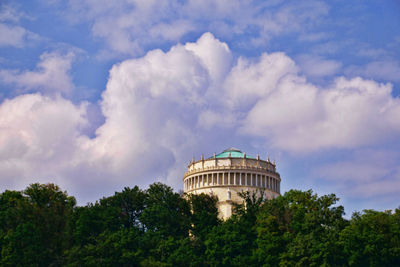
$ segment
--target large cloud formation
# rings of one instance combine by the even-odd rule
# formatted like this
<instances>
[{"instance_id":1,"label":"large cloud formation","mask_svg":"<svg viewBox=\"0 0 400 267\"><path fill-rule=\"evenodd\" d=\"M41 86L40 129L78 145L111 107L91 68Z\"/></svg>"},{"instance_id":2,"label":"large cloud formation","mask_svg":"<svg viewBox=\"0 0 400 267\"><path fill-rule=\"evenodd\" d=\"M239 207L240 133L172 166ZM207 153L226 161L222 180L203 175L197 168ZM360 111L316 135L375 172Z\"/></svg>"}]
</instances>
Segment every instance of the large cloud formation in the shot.
<instances>
[{"instance_id":1,"label":"large cloud formation","mask_svg":"<svg viewBox=\"0 0 400 267\"><path fill-rule=\"evenodd\" d=\"M3 102L0 107L0 169L2 186L6 188L20 188L25 186L30 182L34 182L36 179L40 181L49 181L42 178L57 180L60 176L59 172L66 168L73 167L75 159L79 156L83 136L81 136L80 131L88 123L86 119L86 103L76 106L66 99L60 98L51 98L38 94L26 94Z\"/></svg>"},{"instance_id":2,"label":"large cloud formation","mask_svg":"<svg viewBox=\"0 0 400 267\"><path fill-rule=\"evenodd\" d=\"M100 105L105 121L96 131L93 138L86 136L84 130L90 123L87 118L87 102L76 105L58 95L28 94L4 101L0 107L1 148L0 155L0 172L7 185L22 187L29 181L52 179L85 201L95 198L127 185L144 185L160 180L178 187L187 162L193 155L193 151L208 151L222 142L229 142L230 138L249 139L256 137L268 147L293 154L314 152L334 148L360 148L367 145L378 144L384 139L398 136L400 131L400 100L391 95L392 86L360 78L347 79L339 76L330 86L323 88L313 85L300 75L295 62L283 53L263 54L257 59L242 58L234 59L227 45L206 32L197 42L175 45L167 52L154 50L139 58L124 61L113 66Z\"/></svg>"}]
</instances>

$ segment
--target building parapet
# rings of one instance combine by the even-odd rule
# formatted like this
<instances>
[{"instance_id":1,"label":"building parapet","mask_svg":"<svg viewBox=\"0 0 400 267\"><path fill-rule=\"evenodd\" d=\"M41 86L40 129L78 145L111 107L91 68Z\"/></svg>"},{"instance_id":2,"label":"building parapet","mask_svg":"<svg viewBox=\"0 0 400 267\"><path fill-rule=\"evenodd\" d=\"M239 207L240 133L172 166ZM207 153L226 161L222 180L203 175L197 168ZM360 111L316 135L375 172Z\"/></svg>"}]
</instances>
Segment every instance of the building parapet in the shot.
<instances>
[{"instance_id":1,"label":"building parapet","mask_svg":"<svg viewBox=\"0 0 400 267\"><path fill-rule=\"evenodd\" d=\"M280 176L278 172L272 171L270 169L262 167L254 166L236 166L232 165L230 166L211 166L192 170L185 173L184 176L183 180L187 177L191 175L196 174L201 172L210 171L230 170L244 170L261 171L267 173L273 174L278 176L280 180Z\"/></svg>"}]
</instances>

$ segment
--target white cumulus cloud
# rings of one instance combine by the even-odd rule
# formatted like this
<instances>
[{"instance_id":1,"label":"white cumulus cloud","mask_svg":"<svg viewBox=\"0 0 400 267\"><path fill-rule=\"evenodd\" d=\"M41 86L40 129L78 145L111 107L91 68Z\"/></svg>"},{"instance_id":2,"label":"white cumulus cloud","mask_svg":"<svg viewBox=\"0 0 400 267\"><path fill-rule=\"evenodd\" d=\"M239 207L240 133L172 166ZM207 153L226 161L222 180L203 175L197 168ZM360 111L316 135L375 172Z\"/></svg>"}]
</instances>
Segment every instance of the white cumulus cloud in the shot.
<instances>
[{"instance_id":1,"label":"white cumulus cloud","mask_svg":"<svg viewBox=\"0 0 400 267\"><path fill-rule=\"evenodd\" d=\"M86 119L86 104L74 105L69 101L61 98L51 98L38 94L26 94L4 101L0 106L0 171L2 179L2 184L13 188L17 187L21 188L36 180L44 182L59 178L64 168L71 168L79 150L81 140L80 129L88 123Z\"/></svg>"},{"instance_id":2,"label":"white cumulus cloud","mask_svg":"<svg viewBox=\"0 0 400 267\"><path fill-rule=\"evenodd\" d=\"M299 75L299 68L293 60L283 53L262 54L258 59L241 58L235 60L226 44L218 40L211 33L205 33L196 43L177 44L168 51L152 50L142 57L126 60L112 67L106 88L99 103L105 121L96 131L92 139L85 135L85 130L88 126L87 103L76 105L58 95L52 97L36 94L28 94L4 101L0 106L0 172L3 184L23 184L51 177L71 193L80 196L85 192L84 200L92 200L128 185L145 185L159 180L178 187L187 163L195 152L213 149L232 140L238 140L249 143L255 139L279 151L310 153L333 149L359 148L397 138L400 133L400 100L391 95L392 86L358 77L351 79L338 76L328 88L317 86L307 81L306 77ZM70 60L46 53L36 70L15 73L11 82L28 87L28 79L37 87L47 84L51 85L55 77L61 77L66 87L70 86L70 80L52 73L54 67L63 73L68 73Z\"/></svg>"},{"instance_id":3,"label":"white cumulus cloud","mask_svg":"<svg viewBox=\"0 0 400 267\"><path fill-rule=\"evenodd\" d=\"M392 86L388 84L381 84L373 81L360 78L347 79L342 77L336 79L332 87L328 88L318 88L311 84L307 83L305 79L297 76L289 76L283 78L269 97L260 99L254 107L249 111L242 129L245 133L264 136L269 144L278 148L294 152L307 152L329 148L352 148L375 143L380 143L385 138L393 138L400 133L400 122L396 118L400 117L400 99L391 97Z\"/></svg>"},{"instance_id":4,"label":"white cumulus cloud","mask_svg":"<svg viewBox=\"0 0 400 267\"><path fill-rule=\"evenodd\" d=\"M21 91L38 91L50 94L55 94L59 93L68 94L75 87L69 74L72 62L75 56L74 53L70 52L65 54L60 54L56 52L51 53L43 53L40 57L40 61L34 70L10 70L4 69L0 70L0 81L7 84L12 84Z\"/></svg>"}]
</instances>

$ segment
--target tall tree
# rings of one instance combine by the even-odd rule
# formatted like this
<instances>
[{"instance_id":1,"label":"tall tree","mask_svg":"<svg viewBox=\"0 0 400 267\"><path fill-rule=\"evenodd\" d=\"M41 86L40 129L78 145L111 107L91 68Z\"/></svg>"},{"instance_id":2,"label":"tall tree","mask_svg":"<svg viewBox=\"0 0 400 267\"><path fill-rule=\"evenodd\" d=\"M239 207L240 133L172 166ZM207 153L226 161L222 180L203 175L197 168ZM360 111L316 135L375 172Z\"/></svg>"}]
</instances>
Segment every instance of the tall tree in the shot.
<instances>
[{"instance_id":1,"label":"tall tree","mask_svg":"<svg viewBox=\"0 0 400 267\"><path fill-rule=\"evenodd\" d=\"M220 224L220 221L218 217L218 210L217 206L218 198L215 196L211 196L203 193L198 195L192 194L187 195L187 198L190 204L192 211L191 221L192 223L192 229L191 234L197 239L203 242L206 236L212 229L214 227Z\"/></svg>"},{"instance_id":2,"label":"tall tree","mask_svg":"<svg viewBox=\"0 0 400 267\"><path fill-rule=\"evenodd\" d=\"M259 265L266 265L275 266L279 265L298 266L323 266L342 265L341 248L337 242L339 234L346 224L346 222L343 218L344 210L342 206L334 206L338 199L334 194L319 197L310 190L304 192L296 190L291 190L281 196L266 202L258 215L257 226L258 237L257 242L258 247L255 254L257 258Z\"/></svg>"},{"instance_id":3,"label":"tall tree","mask_svg":"<svg viewBox=\"0 0 400 267\"><path fill-rule=\"evenodd\" d=\"M213 228L211 232L207 235L205 243L206 248L205 252L208 264L212 266L236 266L253 265L254 263L252 257L253 251L255 248L257 234L255 226L257 215L263 202L262 193L258 191L256 192L244 192L238 195L242 196L243 202L234 206L234 213L232 217L220 225Z\"/></svg>"},{"instance_id":4,"label":"tall tree","mask_svg":"<svg viewBox=\"0 0 400 267\"><path fill-rule=\"evenodd\" d=\"M176 237L187 237L190 227L190 216L191 216L189 203L177 193L174 193L171 187L160 183L153 183L146 191L145 208L140 217L140 221L147 231L155 232L164 238L169 236Z\"/></svg>"},{"instance_id":5,"label":"tall tree","mask_svg":"<svg viewBox=\"0 0 400 267\"><path fill-rule=\"evenodd\" d=\"M400 266L400 210L398 208L393 215L390 211L384 212L369 210L365 210L362 214L357 212L353 214L350 224L341 233L340 240L344 248L344 252L346 255L348 260L347 262L349 266Z\"/></svg>"},{"instance_id":6,"label":"tall tree","mask_svg":"<svg viewBox=\"0 0 400 267\"><path fill-rule=\"evenodd\" d=\"M21 217L10 216L5 218L5 225L11 225L12 221L16 223L14 227L9 227L8 231L3 235L1 261L3 265L20 266L25 266L29 265L38 266L45 266L60 265L62 261L63 250L69 245L69 237L67 233L67 224L76 202L73 197L68 196L66 192L61 191L59 187L53 184L40 184L36 183L29 186L23 193L23 197L16 193L5 193L8 197L8 203L12 205L9 214L14 213Z\"/></svg>"}]
</instances>

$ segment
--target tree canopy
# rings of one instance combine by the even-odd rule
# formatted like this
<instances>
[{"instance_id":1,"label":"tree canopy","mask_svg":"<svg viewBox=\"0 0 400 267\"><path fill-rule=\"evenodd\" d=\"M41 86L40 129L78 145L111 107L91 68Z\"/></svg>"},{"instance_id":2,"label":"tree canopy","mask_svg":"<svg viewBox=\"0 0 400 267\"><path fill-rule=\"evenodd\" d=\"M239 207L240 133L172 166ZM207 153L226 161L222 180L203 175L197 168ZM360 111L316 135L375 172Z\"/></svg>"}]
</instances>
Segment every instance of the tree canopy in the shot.
<instances>
[{"instance_id":1,"label":"tree canopy","mask_svg":"<svg viewBox=\"0 0 400 267\"><path fill-rule=\"evenodd\" d=\"M260 199L263 194L245 192L241 194L244 202L236 205L233 216L224 222L218 218L217 197L208 195L182 195L175 192L169 186L154 182L146 191L135 186L83 206L77 206L74 198L54 184L32 184L22 191L5 191L0 194L0 266L7 266L282 266L400 266L400 210L382 212L371 210L354 213L350 220L344 217L344 208L337 204L338 199L334 194L319 196L311 191L290 190L283 195L271 200Z\"/></svg>"}]
</instances>

